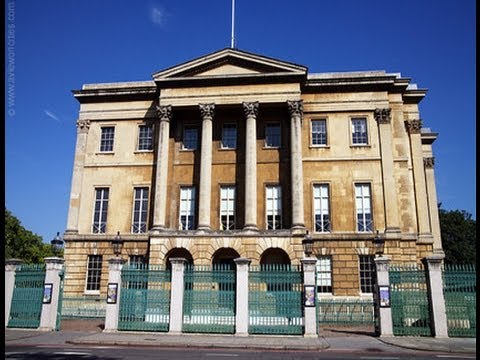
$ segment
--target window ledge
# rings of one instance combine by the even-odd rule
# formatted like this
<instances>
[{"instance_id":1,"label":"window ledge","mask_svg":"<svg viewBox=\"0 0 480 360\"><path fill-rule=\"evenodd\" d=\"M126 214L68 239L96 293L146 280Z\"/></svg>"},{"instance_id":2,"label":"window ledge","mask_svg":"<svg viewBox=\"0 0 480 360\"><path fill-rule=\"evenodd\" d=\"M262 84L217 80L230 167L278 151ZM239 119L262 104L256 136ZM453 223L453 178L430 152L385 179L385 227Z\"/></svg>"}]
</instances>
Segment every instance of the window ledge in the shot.
<instances>
[{"instance_id":1,"label":"window ledge","mask_svg":"<svg viewBox=\"0 0 480 360\"><path fill-rule=\"evenodd\" d=\"M96 152L95 155L113 155L116 153L113 151L98 151L100 152Z\"/></svg>"},{"instance_id":2,"label":"window ledge","mask_svg":"<svg viewBox=\"0 0 480 360\"><path fill-rule=\"evenodd\" d=\"M352 144L351 143L350 148L370 148L373 146L370 144Z\"/></svg>"},{"instance_id":3,"label":"window ledge","mask_svg":"<svg viewBox=\"0 0 480 360\"><path fill-rule=\"evenodd\" d=\"M330 149L330 145L314 145L312 144L308 147L311 149Z\"/></svg>"},{"instance_id":4,"label":"window ledge","mask_svg":"<svg viewBox=\"0 0 480 360\"><path fill-rule=\"evenodd\" d=\"M149 153L153 153L153 149L149 150L135 150L134 153L136 154Z\"/></svg>"}]
</instances>

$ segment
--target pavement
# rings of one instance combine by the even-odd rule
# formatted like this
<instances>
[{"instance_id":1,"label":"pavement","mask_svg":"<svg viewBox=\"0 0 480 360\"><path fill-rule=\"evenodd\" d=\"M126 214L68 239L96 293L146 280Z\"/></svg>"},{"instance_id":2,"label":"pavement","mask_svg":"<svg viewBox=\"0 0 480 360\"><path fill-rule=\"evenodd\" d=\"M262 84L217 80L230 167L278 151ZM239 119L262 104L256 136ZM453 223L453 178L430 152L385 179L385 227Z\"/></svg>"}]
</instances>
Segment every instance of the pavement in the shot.
<instances>
[{"instance_id":1,"label":"pavement","mask_svg":"<svg viewBox=\"0 0 480 360\"><path fill-rule=\"evenodd\" d=\"M5 345L50 346L66 345L107 346L139 346L205 348L212 348L288 350L318 351L323 350L352 351L404 352L414 350L450 353L476 354L476 338L443 338L421 337L376 337L358 332L323 332L318 337L286 336L277 335L273 336L255 335L242 336L211 334L178 334L143 332L107 332L91 330L80 331L76 330L46 331L7 328L5 332Z\"/></svg>"}]
</instances>

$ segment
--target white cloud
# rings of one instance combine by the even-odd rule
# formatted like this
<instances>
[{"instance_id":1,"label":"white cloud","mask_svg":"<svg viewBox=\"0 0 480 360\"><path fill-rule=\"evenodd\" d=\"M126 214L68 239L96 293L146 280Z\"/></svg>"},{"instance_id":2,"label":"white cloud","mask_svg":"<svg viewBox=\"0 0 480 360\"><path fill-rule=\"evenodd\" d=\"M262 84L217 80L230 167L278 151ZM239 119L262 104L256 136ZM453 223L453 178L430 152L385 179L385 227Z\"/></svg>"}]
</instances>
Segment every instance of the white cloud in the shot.
<instances>
[{"instance_id":1,"label":"white cloud","mask_svg":"<svg viewBox=\"0 0 480 360\"><path fill-rule=\"evenodd\" d=\"M153 6L150 11L150 18L153 23L157 25L164 25L166 18L166 14L165 10L158 6Z\"/></svg>"},{"instance_id":2,"label":"white cloud","mask_svg":"<svg viewBox=\"0 0 480 360\"><path fill-rule=\"evenodd\" d=\"M61 121L59 117L53 113L47 110L44 110L44 113L49 117L60 123Z\"/></svg>"}]
</instances>

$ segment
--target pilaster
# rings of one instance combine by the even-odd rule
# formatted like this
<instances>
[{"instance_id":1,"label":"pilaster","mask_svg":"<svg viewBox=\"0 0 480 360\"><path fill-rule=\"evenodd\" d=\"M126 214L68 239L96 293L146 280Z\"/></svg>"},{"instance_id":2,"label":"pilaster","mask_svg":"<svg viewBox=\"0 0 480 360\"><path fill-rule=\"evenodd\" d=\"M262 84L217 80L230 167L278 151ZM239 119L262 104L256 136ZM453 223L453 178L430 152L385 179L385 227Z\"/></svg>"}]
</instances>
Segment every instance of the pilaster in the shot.
<instances>
[{"instance_id":1,"label":"pilaster","mask_svg":"<svg viewBox=\"0 0 480 360\"><path fill-rule=\"evenodd\" d=\"M424 164L426 180L427 192L431 229L433 237L433 251L443 253L442 245L441 240L440 221L439 220L438 205L436 188L434 170L434 157L425 157L424 160Z\"/></svg>"},{"instance_id":2,"label":"pilaster","mask_svg":"<svg viewBox=\"0 0 480 360\"><path fill-rule=\"evenodd\" d=\"M77 127L77 136L76 140L74 164L72 177L69 207L66 234L74 234L78 233L78 227L80 203L81 198L83 174L84 170L86 150L86 146L90 124L90 120L86 119L78 119L76 123Z\"/></svg>"},{"instance_id":3,"label":"pilaster","mask_svg":"<svg viewBox=\"0 0 480 360\"><path fill-rule=\"evenodd\" d=\"M418 228L418 242L431 243L433 239L432 238L429 220L428 204L427 199L425 174L424 170L422 144L421 143L421 130L422 124L421 120L409 120L405 122L410 137L411 153L411 157L413 168L414 185Z\"/></svg>"},{"instance_id":4,"label":"pilaster","mask_svg":"<svg viewBox=\"0 0 480 360\"><path fill-rule=\"evenodd\" d=\"M243 102L243 108L246 119L246 152L245 169L245 221L244 230L258 230L257 225L257 158L256 119L258 114L259 102L251 102L249 103Z\"/></svg>"},{"instance_id":5,"label":"pilaster","mask_svg":"<svg viewBox=\"0 0 480 360\"><path fill-rule=\"evenodd\" d=\"M429 298L430 310L434 333L434 336L438 338L448 338L448 333L446 311L445 300L443 290L442 264L445 256L442 254L435 254L425 258L423 263L426 263L427 273L427 285Z\"/></svg>"},{"instance_id":6,"label":"pilaster","mask_svg":"<svg viewBox=\"0 0 480 360\"><path fill-rule=\"evenodd\" d=\"M184 277L185 265L187 261L185 258L171 258L170 260L172 268L171 273L171 288L170 313L170 321L169 334L179 334L182 332L183 316L184 285Z\"/></svg>"},{"instance_id":7,"label":"pilaster","mask_svg":"<svg viewBox=\"0 0 480 360\"><path fill-rule=\"evenodd\" d=\"M304 330L305 328L304 337L314 337L318 336L318 330L316 314L316 302L318 301L316 293L316 289L315 268L317 260L318 259L310 257L301 259L303 270L304 284L304 288L307 289L307 287L314 288L313 292L314 300L312 306L307 306L304 302ZM308 296L304 296L305 299Z\"/></svg>"},{"instance_id":8,"label":"pilaster","mask_svg":"<svg viewBox=\"0 0 480 360\"><path fill-rule=\"evenodd\" d=\"M390 304L390 293L389 270L390 259L386 257L375 257L376 280L374 292L374 308L375 313L378 318L378 331L380 337L393 337L393 325L392 314ZM382 298L384 291L387 296Z\"/></svg>"},{"instance_id":9,"label":"pilaster","mask_svg":"<svg viewBox=\"0 0 480 360\"><path fill-rule=\"evenodd\" d=\"M211 184L212 162L212 121L214 116L215 104L199 104L202 120L201 156L200 163L200 175L199 198L199 215L198 230L211 230L210 218L211 198Z\"/></svg>"},{"instance_id":10,"label":"pilaster","mask_svg":"<svg viewBox=\"0 0 480 360\"><path fill-rule=\"evenodd\" d=\"M119 301L121 292L121 271L125 260L120 257L114 257L109 260L109 265L108 284L117 284L117 290L116 299L115 303L108 303L107 301L106 310L105 325L104 332L114 332L118 330L119 305Z\"/></svg>"},{"instance_id":11,"label":"pilaster","mask_svg":"<svg viewBox=\"0 0 480 360\"><path fill-rule=\"evenodd\" d=\"M391 122L391 108L377 108L374 112L375 121L377 120L379 137L381 156L383 192L384 194L384 207L386 223L386 232L400 233L399 222L397 196L394 172L393 149L393 140Z\"/></svg>"},{"instance_id":12,"label":"pilaster","mask_svg":"<svg viewBox=\"0 0 480 360\"><path fill-rule=\"evenodd\" d=\"M172 119L172 108L169 104L165 106L157 106L159 121L157 149L157 161L156 170L155 191L154 214L154 219L152 229L153 232L157 232L166 228L166 213L167 193L169 145L169 139L170 123Z\"/></svg>"},{"instance_id":13,"label":"pilaster","mask_svg":"<svg viewBox=\"0 0 480 360\"><path fill-rule=\"evenodd\" d=\"M292 207L292 229L304 229L304 207L303 176L302 151L302 128L303 104L302 100L297 101L287 101L288 108L291 120L290 142L291 158L291 185Z\"/></svg>"},{"instance_id":14,"label":"pilaster","mask_svg":"<svg viewBox=\"0 0 480 360\"><path fill-rule=\"evenodd\" d=\"M248 293L249 265L251 262L251 260L247 258L238 258L234 260L236 264L236 314L235 327L236 331L235 335L240 336L248 336L249 313L248 300Z\"/></svg>"},{"instance_id":15,"label":"pilaster","mask_svg":"<svg viewBox=\"0 0 480 360\"><path fill-rule=\"evenodd\" d=\"M52 284L51 295L51 299L49 303L43 303L40 321L39 331L56 331L57 317L61 313L58 311L59 303L59 297L64 267L64 259L56 257L48 257L44 259L46 266L45 284Z\"/></svg>"}]
</instances>

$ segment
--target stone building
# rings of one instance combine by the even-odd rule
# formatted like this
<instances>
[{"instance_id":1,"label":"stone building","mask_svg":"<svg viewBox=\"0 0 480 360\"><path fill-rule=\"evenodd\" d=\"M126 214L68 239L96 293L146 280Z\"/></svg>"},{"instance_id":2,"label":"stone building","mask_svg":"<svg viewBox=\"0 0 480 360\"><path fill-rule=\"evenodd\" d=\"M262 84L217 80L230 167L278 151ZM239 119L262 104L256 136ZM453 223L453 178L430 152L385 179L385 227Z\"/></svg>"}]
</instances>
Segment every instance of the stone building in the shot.
<instances>
[{"instance_id":1,"label":"stone building","mask_svg":"<svg viewBox=\"0 0 480 360\"><path fill-rule=\"evenodd\" d=\"M372 241L377 234L385 240L385 254L395 263L416 263L429 254L442 251L437 206L432 147L437 134L423 127L418 105L427 92L399 74L376 71L309 74L307 67L235 49L227 48L155 73L150 81L90 84L72 92L80 104L67 228L64 234L66 270L65 295L105 295L108 278L108 259L114 256L111 242L118 233L124 242L122 257L129 261L169 266L170 257L184 257L194 264L230 263L237 257L250 258L253 265L273 263L299 264L303 254L302 240L308 232L314 240L313 255L318 257L317 267L318 291L321 296L372 296L371 270L374 252Z\"/></svg>"}]
</instances>

